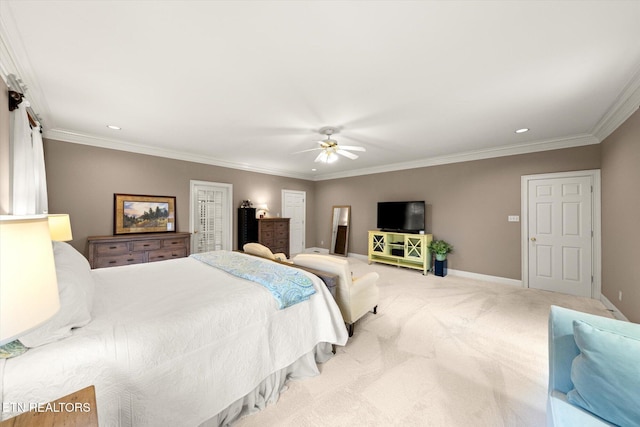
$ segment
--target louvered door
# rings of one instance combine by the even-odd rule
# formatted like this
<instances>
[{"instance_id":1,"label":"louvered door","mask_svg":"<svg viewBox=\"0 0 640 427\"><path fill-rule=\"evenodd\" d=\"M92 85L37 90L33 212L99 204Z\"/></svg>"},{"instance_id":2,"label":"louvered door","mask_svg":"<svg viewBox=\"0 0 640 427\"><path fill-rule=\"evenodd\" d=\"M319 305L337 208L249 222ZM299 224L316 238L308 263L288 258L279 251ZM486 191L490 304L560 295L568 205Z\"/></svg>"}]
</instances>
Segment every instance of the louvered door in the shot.
<instances>
[{"instance_id":1,"label":"louvered door","mask_svg":"<svg viewBox=\"0 0 640 427\"><path fill-rule=\"evenodd\" d=\"M232 188L230 184L211 183L199 181L192 181L191 197L192 201L191 223L193 236L192 241L192 253L197 253L218 250L232 250L232 233L231 226L232 222L231 213Z\"/></svg>"}]
</instances>

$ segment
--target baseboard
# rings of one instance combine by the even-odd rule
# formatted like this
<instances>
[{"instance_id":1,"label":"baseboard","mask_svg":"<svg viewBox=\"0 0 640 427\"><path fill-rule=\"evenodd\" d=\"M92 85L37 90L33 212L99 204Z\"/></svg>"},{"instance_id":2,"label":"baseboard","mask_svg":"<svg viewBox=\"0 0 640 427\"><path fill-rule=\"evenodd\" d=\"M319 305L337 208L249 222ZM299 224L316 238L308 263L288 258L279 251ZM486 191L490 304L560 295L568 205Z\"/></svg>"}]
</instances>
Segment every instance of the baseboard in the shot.
<instances>
[{"instance_id":1,"label":"baseboard","mask_svg":"<svg viewBox=\"0 0 640 427\"><path fill-rule=\"evenodd\" d=\"M522 287L523 285L522 281L520 280L488 275L481 274L458 270L448 268L447 272L449 275L463 277L481 281L503 284L514 286ZM353 253L349 253L348 256L351 257L366 261L368 261L368 256L360 254ZM328 249L324 251L328 254ZM316 247L311 249L317 249Z\"/></svg>"},{"instance_id":2,"label":"baseboard","mask_svg":"<svg viewBox=\"0 0 640 427\"><path fill-rule=\"evenodd\" d=\"M522 280L512 279L496 276L487 275L465 271L452 269L448 269L447 271L449 275L473 279L476 280L502 284L520 287L524 286ZM624 321L629 321L623 313L602 294L600 296L600 300L607 309L612 312L615 318ZM305 249L304 253L315 253L328 254L328 249L313 247ZM367 255L365 255L354 253L349 253L347 257L351 257L362 260L368 261Z\"/></svg>"},{"instance_id":3,"label":"baseboard","mask_svg":"<svg viewBox=\"0 0 640 427\"><path fill-rule=\"evenodd\" d=\"M365 261L369 262L368 261L368 257L369 256L355 253L348 253L348 257L351 257Z\"/></svg>"},{"instance_id":4,"label":"baseboard","mask_svg":"<svg viewBox=\"0 0 640 427\"><path fill-rule=\"evenodd\" d=\"M476 280L490 282L520 287L524 286L521 280L505 278L503 277L487 275L476 273L458 270L452 269L447 269L447 273L453 276L468 278Z\"/></svg>"},{"instance_id":5,"label":"baseboard","mask_svg":"<svg viewBox=\"0 0 640 427\"><path fill-rule=\"evenodd\" d=\"M629 322L629 321L620 310L603 295L601 294L600 296L600 300L607 309L612 312L612 313L616 319L625 321Z\"/></svg>"}]
</instances>

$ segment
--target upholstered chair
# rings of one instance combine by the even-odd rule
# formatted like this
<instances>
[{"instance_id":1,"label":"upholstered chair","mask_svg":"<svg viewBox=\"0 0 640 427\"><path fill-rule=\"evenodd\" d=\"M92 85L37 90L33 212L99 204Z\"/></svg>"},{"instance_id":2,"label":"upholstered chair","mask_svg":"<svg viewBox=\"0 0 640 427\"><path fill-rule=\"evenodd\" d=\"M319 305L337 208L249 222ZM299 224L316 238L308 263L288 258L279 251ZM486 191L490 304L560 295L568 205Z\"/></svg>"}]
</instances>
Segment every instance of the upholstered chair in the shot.
<instances>
[{"instance_id":1,"label":"upholstered chair","mask_svg":"<svg viewBox=\"0 0 640 427\"><path fill-rule=\"evenodd\" d=\"M287 262L287 256L283 253L278 253L274 254L269 248L259 243L248 243L243 246L243 251L246 253L257 256L273 260Z\"/></svg>"},{"instance_id":2,"label":"upholstered chair","mask_svg":"<svg viewBox=\"0 0 640 427\"><path fill-rule=\"evenodd\" d=\"M292 260L294 265L298 265L332 273L338 275L338 280L336 294L336 301L341 311L343 317L348 327L349 336L353 335L354 327L354 323L369 311L377 312L377 306L379 299L379 291L376 282L379 277L378 273L374 272L370 272L359 278L353 278L350 270L348 260L332 256L316 254L298 254Z\"/></svg>"}]
</instances>

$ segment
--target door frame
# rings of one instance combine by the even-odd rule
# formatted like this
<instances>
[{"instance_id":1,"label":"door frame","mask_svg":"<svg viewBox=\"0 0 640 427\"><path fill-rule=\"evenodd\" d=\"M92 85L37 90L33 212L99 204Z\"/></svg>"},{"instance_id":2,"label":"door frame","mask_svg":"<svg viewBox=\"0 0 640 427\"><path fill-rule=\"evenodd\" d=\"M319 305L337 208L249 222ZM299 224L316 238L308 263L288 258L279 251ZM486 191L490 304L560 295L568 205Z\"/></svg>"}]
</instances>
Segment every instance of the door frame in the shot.
<instances>
[{"instance_id":1,"label":"door frame","mask_svg":"<svg viewBox=\"0 0 640 427\"><path fill-rule=\"evenodd\" d=\"M285 204L286 194L299 194L303 196L303 216L302 239L302 254L306 248L306 229L307 223L306 218L307 196L306 191L300 190L295 190L281 189L281 210L283 218L285 214ZM289 251L291 252L291 241L290 239ZM290 232L290 238L291 236L291 229Z\"/></svg>"},{"instance_id":2,"label":"door frame","mask_svg":"<svg viewBox=\"0 0 640 427\"><path fill-rule=\"evenodd\" d=\"M592 246L592 273L591 298L600 300L601 295L601 266L602 262L601 239L601 174L599 169L528 175L521 176L521 237L522 269L522 279L523 287L529 288L529 235L528 231L529 211L529 196L528 192L529 186L529 182L533 180L562 178L585 177L591 177L592 195L592 227L593 231Z\"/></svg>"},{"instance_id":3,"label":"door frame","mask_svg":"<svg viewBox=\"0 0 640 427\"><path fill-rule=\"evenodd\" d=\"M189 231L192 236L192 251L195 243L193 238L194 232L194 223L193 219L194 213L194 189L196 185L224 188L227 193L228 199L228 207L227 218L225 222L228 230L227 244L230 251L233 250L233 242L234 230L233 226L234 222L233 213L233 184L196 180L190 180L189 213Z\"/></svg>"}]
</instances>

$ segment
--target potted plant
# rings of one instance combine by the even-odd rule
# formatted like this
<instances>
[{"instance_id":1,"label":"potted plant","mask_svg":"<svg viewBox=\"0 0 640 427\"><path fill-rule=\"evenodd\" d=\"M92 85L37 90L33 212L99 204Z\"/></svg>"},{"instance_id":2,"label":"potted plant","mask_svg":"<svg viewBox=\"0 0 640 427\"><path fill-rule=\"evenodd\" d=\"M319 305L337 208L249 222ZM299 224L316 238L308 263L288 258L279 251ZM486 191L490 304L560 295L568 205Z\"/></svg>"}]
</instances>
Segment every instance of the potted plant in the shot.
<instances>
[{"instance_id":1,"label":"potted plant","mask_svg":"<svg viewBox=\"0 0 640 427\"><path fill-rule=\"evenodd\" d=\"M443 240L433 240L429 243L428 248L431 252L431 253L435 254L436 260L441 261L446 260L447 254L453 251L453 246Z\"/></svg>"},{"instance_id":2,"label":"potted plant","mask_svg":"<svg viewBox=\"0 0 640 427\"><path fill-rule=\"evenodd\" d=\"M434 271L435 275L443 277L447 275L447 254L453 251L453 246L443 240L432 240L428 245L429 251L434 254L436 259Z\"/></svg>"}]
</instances>

